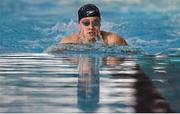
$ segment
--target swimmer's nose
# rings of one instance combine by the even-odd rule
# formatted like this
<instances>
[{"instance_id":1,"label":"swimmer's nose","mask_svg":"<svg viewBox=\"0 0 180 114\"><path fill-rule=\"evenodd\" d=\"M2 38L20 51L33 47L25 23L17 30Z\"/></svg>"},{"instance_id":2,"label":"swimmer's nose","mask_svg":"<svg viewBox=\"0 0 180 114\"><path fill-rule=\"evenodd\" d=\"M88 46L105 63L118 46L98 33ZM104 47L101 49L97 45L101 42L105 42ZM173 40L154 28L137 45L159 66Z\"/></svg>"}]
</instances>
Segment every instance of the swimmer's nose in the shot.
<instances>
[{"instance_id":1,"label":"swimmer's nose","mask_svg":"<svg viewBox=\"0 0 180 114\"><path fill-rule=\"evenodd\" d=\"M89 25L90 30L91 29L95 28L94 27L92 23Z\"/></svg>"}]
</instances>

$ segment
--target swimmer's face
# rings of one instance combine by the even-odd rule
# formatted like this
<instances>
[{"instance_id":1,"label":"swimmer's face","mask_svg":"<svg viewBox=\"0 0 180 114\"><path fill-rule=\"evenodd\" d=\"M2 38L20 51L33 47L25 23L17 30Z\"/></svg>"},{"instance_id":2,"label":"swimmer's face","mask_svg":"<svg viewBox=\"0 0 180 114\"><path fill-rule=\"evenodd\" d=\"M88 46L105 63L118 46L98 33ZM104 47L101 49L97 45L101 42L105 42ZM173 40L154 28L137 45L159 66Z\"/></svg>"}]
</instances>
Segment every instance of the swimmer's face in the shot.
<instances>
[{"instance_id":1,"label":"swimmer's face","mask_svg":"<svg viewBox=\"0 0 180 114\"><path fill-rule=\"evenodd\" d=\"M85 38L89 41L93 41L98 35L98 34L100 31L100 21L99 17L84 17L86 18L82 18L79 23L80 29L80 30L82 33L84 38Z\"/></svg>"}]
</instances>

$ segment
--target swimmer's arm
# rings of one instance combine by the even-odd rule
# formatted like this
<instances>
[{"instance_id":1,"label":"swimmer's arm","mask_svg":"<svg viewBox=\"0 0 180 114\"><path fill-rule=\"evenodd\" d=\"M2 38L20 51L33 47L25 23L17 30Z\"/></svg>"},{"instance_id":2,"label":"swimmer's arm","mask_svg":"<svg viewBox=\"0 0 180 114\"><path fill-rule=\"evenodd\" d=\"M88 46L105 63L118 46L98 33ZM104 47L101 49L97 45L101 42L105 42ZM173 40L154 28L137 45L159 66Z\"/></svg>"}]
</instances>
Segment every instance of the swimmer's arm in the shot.
<instances>
[{"instance_id":1,"label":"swimmer's arm","mask_svg":"<svg viewBox=\"0 0 180 114\"><path fill-rule=\"evenodd\" d=\"M66 37L62 38L59 42L61 44L71 43L72 42L70 37Z\"/></svg>"},{"instance_id":2,"label":"swimmer's arm","mask_svg":"<svg viewBox=\"0 0 180 114\"><path fill-rule=\"evenodd\" d=\"M59 43L67 44L67 43L71 44L69 43L78 43L79 39L78 40L79 36L78 35L80 34L76 33L70 36L67 36L61 39Z\"/></svg>"},{"instance_id":3,"label":"swimmer's arm","mask_svg":"<svg viewBox=\"0 0 180 114\"><path fill-rule=\"evenodd\" d=\"M126 45L128 45L128 43L126 42L127 41L122 38L120 37L116 39L117 44Z\"/></svg>"},{"instance_id":4,"label":"swimmer's arm","mask_svg":"<svg viewBox=\"0 0 180 114\"><path fill-rule=\"evenodd\" d=\"M111 34L108 39L108 44L111 45L115 44L122 45L128 45L128 44L123 38L116 34Z\"/></svg>"}]
</instances>

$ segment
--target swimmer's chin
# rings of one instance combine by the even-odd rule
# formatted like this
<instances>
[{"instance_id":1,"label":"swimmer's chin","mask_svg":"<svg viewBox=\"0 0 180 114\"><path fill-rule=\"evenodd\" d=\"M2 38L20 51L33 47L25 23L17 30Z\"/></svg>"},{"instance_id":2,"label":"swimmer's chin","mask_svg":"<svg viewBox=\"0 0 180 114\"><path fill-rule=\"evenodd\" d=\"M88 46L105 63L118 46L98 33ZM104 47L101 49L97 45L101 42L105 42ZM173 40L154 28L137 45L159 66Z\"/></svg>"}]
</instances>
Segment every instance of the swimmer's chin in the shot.
<instances>
[{"instance_id":1,"label":"swimmer's chin","mask_svg":"<svg viewBox=\"0 0 180 114\"><path fill-rule=\"evenodd\" d=\"M96 41L96 37L91 37L87 39L89 40L87 41L91 42L95 42Z\"/></svg>"}]
</instances>

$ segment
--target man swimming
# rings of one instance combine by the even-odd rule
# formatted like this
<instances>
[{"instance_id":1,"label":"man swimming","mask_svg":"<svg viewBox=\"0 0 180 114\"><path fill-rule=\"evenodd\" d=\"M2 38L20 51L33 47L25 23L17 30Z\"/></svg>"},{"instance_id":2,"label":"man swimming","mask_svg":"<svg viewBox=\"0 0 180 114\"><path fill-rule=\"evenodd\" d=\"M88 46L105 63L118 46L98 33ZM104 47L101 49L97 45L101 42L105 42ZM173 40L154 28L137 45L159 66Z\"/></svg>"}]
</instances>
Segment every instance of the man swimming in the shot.
<instances>
[{"instance_id":1,"label":"man swimming","mask_svg":"<svg viewBox=\"0 0 180 114\"><path fill-rule=\"evenodd\" d=\"M127 45L127 43L123 38L118 35L114 33L102 31L100 30L101 22L101 17L99 9L93 4L86 4L81 7L78 12L78 16L80 32L76 33L75 33L72 35L64 37L60 42L60 43L67 44L86 44L98 42L101 42L107 45L119 44L122 45Z\"/></svg>"}]
</instances>

